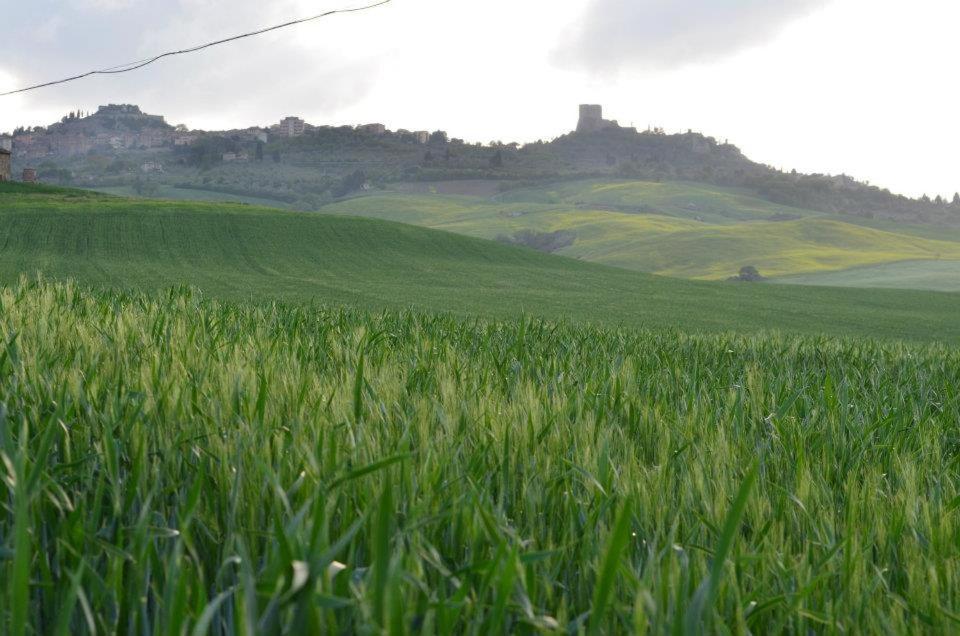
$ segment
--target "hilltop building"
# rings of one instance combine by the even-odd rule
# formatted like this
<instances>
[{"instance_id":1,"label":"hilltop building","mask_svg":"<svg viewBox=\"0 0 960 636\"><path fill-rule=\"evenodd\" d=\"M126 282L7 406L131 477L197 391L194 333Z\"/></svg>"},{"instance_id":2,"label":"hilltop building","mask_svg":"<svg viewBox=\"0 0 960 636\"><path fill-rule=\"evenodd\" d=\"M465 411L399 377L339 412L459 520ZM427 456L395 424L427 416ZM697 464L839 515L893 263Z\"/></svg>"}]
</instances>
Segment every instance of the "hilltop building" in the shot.
<instances>
[{"instance_id":1,"label":"hilltop building","mask_svg":"<svg viewBox=\"0 0 960 636\"><path fill-rule=\"evenodd\" d=\"M385 124L374 123L359 126L358 129L359 131L370 134L380 136L384 135L387 131Z\"/></svg>"},{"instance_id":2,"label":"hilltop building","mask_svg":"<svg viewBox=\"0 0 960 636\"><path fill-rule=\"evenodd\" d=\"M431 135L428 131L414 131L413 135L417 143L424 145L429 143Z\"/></svg>"},{"instance_id":3,"label":"hilltop building","mask_svg":"<svg viewBox=\"0 0 960 636\"><path fill-rule=\"evenodd\" d=\"M11 151L4 148L0 148L0 182L11 181Z\"/></svg>"},{"instance_id":4,"label":"hilltop building","mask_svg":"<svg viewBox=\"0 0 960 636\"><path fill-rule=\"evenodd\" d=\"M100 118L109 117L128 120L134 120L146 123L151 123L157 125L166 125L165 118L159 115L150 115L143 113L139 106L128 104L116 105L118 104L110 104L99 107L97 112L91 117Z\"/></svg>"},{"instance_id":5,"label":"hilltop building","mask_svg":"<svg viewBox=\"0 0 960 636\"><path fill-rule=\"evenodd\" d=\"M279 134L288 137L296 137L301 136L304 134L306 127L306 123L304 120L297 117L290 116L283 119L279 125Z\"/></svg>"},{"instance_id":6,"label":"hilltop building","mask_svg":"<svg viewBox=\"0 0 960 636\"><path fill-rule=\"evenodd\" d=\"M605 120L603 117L603 110L601 105L585 105L579 107L580 116L577 128L577 132L589 133L614 128L620 127L617 121L613 120Z\"/></svg>"}]
</instances>

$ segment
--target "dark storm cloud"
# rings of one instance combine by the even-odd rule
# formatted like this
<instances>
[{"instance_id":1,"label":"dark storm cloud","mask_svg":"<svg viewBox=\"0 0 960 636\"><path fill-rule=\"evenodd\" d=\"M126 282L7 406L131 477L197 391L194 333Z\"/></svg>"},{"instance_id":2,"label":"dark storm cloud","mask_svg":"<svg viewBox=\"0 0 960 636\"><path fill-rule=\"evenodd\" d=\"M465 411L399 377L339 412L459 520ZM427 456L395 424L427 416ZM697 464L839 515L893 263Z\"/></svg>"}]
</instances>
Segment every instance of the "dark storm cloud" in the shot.
<instances>
[{"instance_id":1,"label":"dark storm cloud","mask_svg":"<svg viewBox=\"0 0 960 636\"><path fill-rule=\"evenodd\" d=\"M690 63L711 61L767 40L774 36L789 22L827 4L828 0L591 0L583 17L572 29L563 46L557 52L557 59L564 65L603 71L616 70L623 67L668 68Z\"/></svg>"},{"instance_id":2,"label":"dark storm cloud","mask_svg":"<svg viewBox=\"0 0 960 636\"><path fill-rule=\"evenodd\" d=\"M169 59L132 74L96 78L28 94L29 105L89 108L108 101L139 102L145 109L177 118L206 117L229 108L230 114L247 118L274 117L283 109L318 112L346 106L363 96L374 81L375 66L356 55L337 55L333 45L321 64L313 61L288 32L280 32L180 58ZM304 7L295 0L179 0L32 0L7 11L6 40L0 40L0 71L13 75L21 86L138 60L164 51L187 47L304 15ZM307 11L316 12L351 3L329 0L311 4ZM312 25L319 38L337 35L319 23Z\"/></svg>"}]
</instances>

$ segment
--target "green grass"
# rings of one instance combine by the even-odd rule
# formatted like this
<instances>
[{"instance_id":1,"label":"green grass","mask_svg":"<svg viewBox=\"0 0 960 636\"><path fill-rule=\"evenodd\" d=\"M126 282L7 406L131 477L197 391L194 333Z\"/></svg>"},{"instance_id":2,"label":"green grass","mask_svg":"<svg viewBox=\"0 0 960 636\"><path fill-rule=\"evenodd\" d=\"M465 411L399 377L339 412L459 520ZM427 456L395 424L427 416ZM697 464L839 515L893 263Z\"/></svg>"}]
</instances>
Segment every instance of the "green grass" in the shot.
<instances>
[{"instance_id":1,"label":"green grass","mask_svg":"<svg viewBox=\"0 0 960 636\"><path fill-rule=\"evenodd\" d=\"M408 223L489 239L523 230L546 232L566 231L577 235L574 244L557 252L565 256L640 271L691 279L722 280L734 275L745 265L754 265L766 276L776 277L834 271L908 260L937 260L960 262L960 235L940 232L840 216L831 216L772 204L743 191L685 183L653 183L630 181L580 181L513 191L492 199L435 195L391 193L368 195L326 206L323 212L371 217Z\"/></svg>"},{"instance_id":2,"label":"green grass","mask_svg":"<svg viewBox=\"0 0 960 636\"><path fill-rule=\"evenodd\" d=\"M511 191L497 198L504 202L539 203L567 203L587 207L608 206L634 212L640 210L661 215L693 220L716 225L736 224L746 221L766 220L783 215L802 217L821 216L816 212L772 203L746 190L686 182L650 182L631 180L605 180L567 181L566 182Z\"/></svg>"},{"instance_id":3,"label":"green grass","mask_svg":"<svg viewBox=\"0 0 960 636\"><path fill-rule=\"evenodd\" d=\"M498 323L425 314L275 305L222 304L187 289L147 294L84 291L69 285L19 283L0 290L0 632L30 634L603 633L953 633L960 622L960 438L960 356L956 347L784 335L704 335L595 328L522 319Z\"/></svg>"},{"instance_id":4,"label":"green grass","mask_svg":"<svg viewBox=\"0 0 960 636\"><path fill-rule=\"evenodd\" d=\"M366 308L404 308L506 319L520 314L601 324L717 331L776 329L812 333L836 333L916 340L960 341L960 295L915 292L834 290L786 286L703 283L660 278L407 225L358 218L287 212L226 204L135 200L67 190L25 189L17 185L0 193L0 281L14 282L23 274L74 280L82 284L127 289L160 290L186 282L212 296L232 300L344 303Z\"/></svg>"},{"instance_id":5,"label":"green grass","mask_svg":"<svg viewBox=\"0 0 960 636\"><path fill-rule=\"evenodd\" d=\"M845 287L913 289L931 289L949 292L960 292L960 261L906 261L820 274L782 278L776 282L783 283Z\"/></svg>"},{"instance_id":6,"label":"green grass","mask_svg":"<svg viewBox=\"0 0 960 636\"><path fill-rule=\"evenodd\" d=\"M225 202L242 203L253 205L283 208L286 204L281 201L269 199L243 196L207 190L188 188L181 188L168 185L158 184L157 191L153 198L157 198L173 200ZM139 197L132 186L96 187L93 191L124 197Z\"/></svg>"}]
</instances>

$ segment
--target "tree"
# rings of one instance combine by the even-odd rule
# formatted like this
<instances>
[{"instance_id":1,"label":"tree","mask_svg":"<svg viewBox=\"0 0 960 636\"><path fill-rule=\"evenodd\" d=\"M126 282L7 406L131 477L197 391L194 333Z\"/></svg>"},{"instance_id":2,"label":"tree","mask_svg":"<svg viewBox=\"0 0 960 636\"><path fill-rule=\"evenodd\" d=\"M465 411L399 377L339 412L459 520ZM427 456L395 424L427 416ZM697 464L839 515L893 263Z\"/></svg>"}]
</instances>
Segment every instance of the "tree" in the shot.
<instances>
[{"instance_id":1,"label":"tree","mask_svg":"<svg viewBox=\"0 0 960 636\"><path fill-rule=\"evenodd\" d=\"M741 268L738 276L732 277L730 281L747 282L760 282L766 279L761 275L756 267L748 265Z\"/></svg>"},{"instance_id":2,"label":"tree","mask_svg":"<svg viewBox=\"0 0 960 636\"><path fill-rule=\"evenodd\" d=\"M501 168L503 165L503 155L501 150L497 150L495 154L490 158L490 166L493 168Z\"/></svg>"},{"instance_id":3,"label":"tree","mask_svg":"<svg viewBox=\"0 0 960 636\"><path fill-rule=\"evenodd\" d=\"M357 190L361 189L366 182L367 179L364 171L358 170L342 179L340 183L331 191L335 198L341 198Z\"/></svg>"},{"instance_id":4,"label":"tree","mask_svg":"<svg viewBox=\"0 0 960 636\"><path fill-rule=\"evenodd\" d=\"M430 142L438 144L446 144L448 141L448 137L446 132L438 130L432 133L430 137Z\"/></svg>"},{"instance_id":5,"label":"tree","mask_svg":"<svg viewBox=\"0 0 960 636\"><path fill-rule=\"evenodd\" d=\"M137 176L133 184L133 189L139 196L148 197L156 196L159 192L159 188L157 183L153 181L143 179L139 176Z\"/></svg>"},{"instance_id":6,"label":"tree","mask_svg":"<svg viewBox=\"0 0 960 636\"><path fill-rule=\"evenodd\" d=\"M953 199L952 204L954 206L960 208L960 193L956 193Z\"/></svg>"},{"instance_id":7,"label":"tree","mask_svg":"<svg viewBox=\"0 0 960 636\"><path fill-rule=\"evenodd\" d=\"M255 160L258 162L263 162L264 158L264 145L262 141L258 141L255 152Z\"/></svg>"}]
</instances>

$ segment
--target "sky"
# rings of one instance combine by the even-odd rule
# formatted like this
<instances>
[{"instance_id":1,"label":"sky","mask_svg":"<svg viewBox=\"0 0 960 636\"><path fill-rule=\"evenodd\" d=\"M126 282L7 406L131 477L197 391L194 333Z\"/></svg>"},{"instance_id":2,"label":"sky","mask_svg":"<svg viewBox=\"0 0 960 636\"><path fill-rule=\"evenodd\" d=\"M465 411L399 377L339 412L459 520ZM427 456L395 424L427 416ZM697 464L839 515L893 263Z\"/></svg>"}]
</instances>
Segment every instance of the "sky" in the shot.
<instances>
[{"instance_id":1,"label":"sky","mask_svg":"<svg viewBox=\"0 0 960 636\"><path fill-rule=\"evenodd\" d=\"M958 104L960 100L956 62L960 57L960 3L944 0L642 0L397 0L369 12L333 16L310 24L160 63L127 75L100 77L0 100L0 130L52 123L72 109L92 110L104 103L133 103L176 124L211 130L272 124L287 115L300 115L313 124L385 123L392 128L447 130L452 136L480 142L550 140L575 128L578 103L602 103L606 116L640 128L659 126L672 133L692 129L738 145L752 159L790 171L849 175L909 196L950 196L960 189ZM363 0L0 0L0 92L97 68L108 67L330 9L360 6Z\"/></svg>"}]
</instances>

